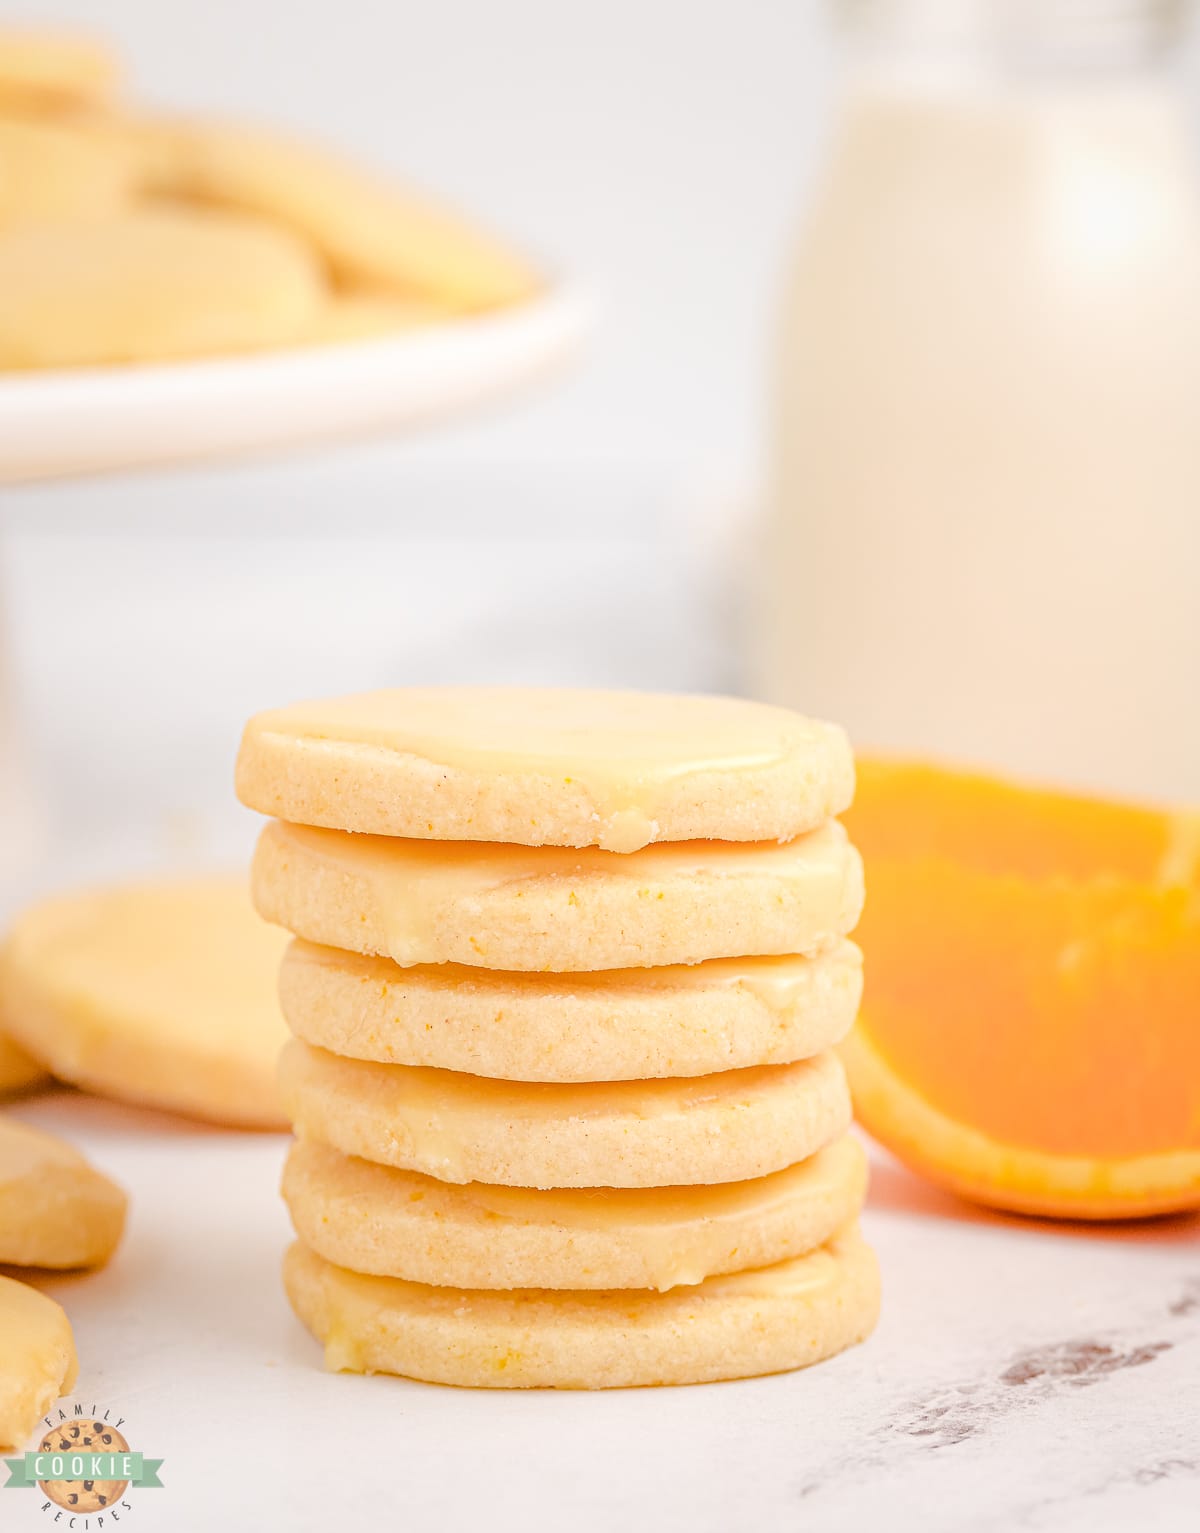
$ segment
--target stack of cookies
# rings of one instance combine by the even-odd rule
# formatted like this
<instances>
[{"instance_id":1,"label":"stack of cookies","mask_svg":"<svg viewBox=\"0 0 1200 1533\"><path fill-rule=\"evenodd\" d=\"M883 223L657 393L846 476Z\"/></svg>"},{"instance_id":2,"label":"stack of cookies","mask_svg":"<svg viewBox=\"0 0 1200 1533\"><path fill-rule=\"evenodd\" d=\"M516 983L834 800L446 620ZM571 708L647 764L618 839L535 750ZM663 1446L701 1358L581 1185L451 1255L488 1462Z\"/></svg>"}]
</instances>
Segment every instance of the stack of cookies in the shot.
<instances>
[{"instance_id":1,"label":"stack of cookies","mask_svg":"<svg viewBox=\"0 0 1200 1533\"><path fill-rule=\"evenodd\" d=\"M296 934L281 968L281 1001L292 1035L281 1064L283 1101L297 1131L283 1186L299 1239L284 1262L288 1298L335 1368L387 1372L460 1385L590 1387L696 1382L771 1372L816 1362L865 1337L878 1314L878 1270L855 1225L866 1182L842 1069L832 1049L853 1022L861 987L860 954L847 939L863 902L861 863L835 818L852 797L853 763L842 731L775 708L724 698L469 688L397 690L292 706L251 720L238 759L242 802L277 819L264 830L254 859L253 896L261 914Z\"/></svg>"}]
</instances>

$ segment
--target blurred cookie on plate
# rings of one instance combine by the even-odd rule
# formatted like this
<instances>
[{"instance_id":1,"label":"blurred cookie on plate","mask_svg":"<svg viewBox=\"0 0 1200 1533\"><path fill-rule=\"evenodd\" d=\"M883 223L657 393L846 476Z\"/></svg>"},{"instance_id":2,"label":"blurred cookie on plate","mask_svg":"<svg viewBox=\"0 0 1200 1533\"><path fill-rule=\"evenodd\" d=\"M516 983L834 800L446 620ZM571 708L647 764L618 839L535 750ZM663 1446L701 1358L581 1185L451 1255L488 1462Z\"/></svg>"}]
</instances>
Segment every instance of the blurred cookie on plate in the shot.
<instances>
[{"instance_id":1,"label":"blurred cookie on plate","mask_svg":"<svg viewBox=\"0 0 1200 1533\"><path fill-rule=\"evenodd\" d=\"M526 300L541 286L538 276L522 256L469 221L430 200L329 151L260 129L197 123L178 124L170 132L166 191L203 202L244 209L276 220L312 243L341 282L427 296L439 303L470 311Z\"/></svg>"},{"instance_id":2,"label":"blurred cookie on plate","mask_svg":"<svg viewBox=\"0 0 1200 1533\"><path fill-rule=\"evenodd\" d=\"M307 246L281 229L246 215L212 209L142 206L85 221L62 219L19 225L0 236L0 366L15 369L67 367L211 356L295 343L307 335L326 297L321 269Z\"/></svg>"},{"instance_id":3,"label":"blurred cookie on plate","mask_svg":"<svg viewBox=\"0 0 1200 1533\"><path fill-rule=\"evenodd\" d=\"M23 28L0 23L0 106L51 108L103 101L113 93L120 77L116 56L94 39L70 32Z\"/></svg>"}]
</instances>

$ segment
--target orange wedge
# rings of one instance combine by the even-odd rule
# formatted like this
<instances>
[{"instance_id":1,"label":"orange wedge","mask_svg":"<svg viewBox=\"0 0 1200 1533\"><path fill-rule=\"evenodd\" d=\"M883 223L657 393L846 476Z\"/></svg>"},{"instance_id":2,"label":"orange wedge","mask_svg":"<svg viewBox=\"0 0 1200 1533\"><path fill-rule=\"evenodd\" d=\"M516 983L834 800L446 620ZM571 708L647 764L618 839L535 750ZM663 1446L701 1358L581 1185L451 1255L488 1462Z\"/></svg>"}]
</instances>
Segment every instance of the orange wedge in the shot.
<instances>
[{"instance_id":1,"label":"orange wedge","mask_svg":"<svg viewBox=\"0 0 1200 1533\"><path fill-rule=\"evenodd\" d=\"M858 1117L870 1132L910 1165L969 1198L1007 1210L1085 1219L1113 1219L1200 1207L1200 813L1175 813L1037 790L925 764L860 760L858 796L845 824L866 858L868 899L857 937L866 955L866 990L861 1018L843 1048Z\"/></svg>"}]
</instances>

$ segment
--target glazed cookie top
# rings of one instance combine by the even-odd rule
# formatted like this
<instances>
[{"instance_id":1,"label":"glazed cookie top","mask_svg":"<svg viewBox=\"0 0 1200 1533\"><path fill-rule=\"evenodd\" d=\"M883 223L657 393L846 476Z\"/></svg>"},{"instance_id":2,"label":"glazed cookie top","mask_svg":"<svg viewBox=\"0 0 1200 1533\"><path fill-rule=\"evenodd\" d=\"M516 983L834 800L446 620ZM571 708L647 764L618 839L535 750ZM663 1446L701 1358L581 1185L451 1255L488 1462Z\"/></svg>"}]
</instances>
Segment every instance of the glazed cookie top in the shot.
<instances>
[{"instance_id":1,"label":"glazed cookie top","mask_svg":"<svg viewBox=\"0 0 1200 1533\"><path fill-rule=\"evenodd\" d=\"M12 1278L0 1274L0 1356L5 1360L0 1391L0 1448L22 1448L41 1417L61 1394L68 1392L75 1383L78 1368L71 1326L61 1306L47 1295Z\"/></svg>"},{"instance_id":2,"label":"glazed cookie top","mask_svg":"<svg viewBox=\"0 0 1200 1533\"><path fill-rule=\"evenodd\" d=\"M277 1128L281 1120L274 1089L275 1059L288 1034L277 1001L277 974L286 939L254 916L242 878L208 877L66 893L35 904L16 918L0 951L0 1025L61 1079L98 1093L187 1113L211 1121Z\"/></svg>"},{"instance_id":3,"label":"glazed cookie top","mask_svg":"<svg viewBox=\"0 0 1200 1533\"><path fill-rule=\"evenodd\" d=\"M120 1239L126 1211L126 1195L71 1145L12 1117L0 1117L0 1262L48 1268L76 1268L98 1265L108 1260Z\"/></svg>"},{"instance_id":4,"label":"glazed cookie top","mask_svg":"<svg viewBox=\"0 0 1200 1533\"><path fill-rule=\"evenodd\" d=\"M401 966L453 963L491 970L553 973L689 965L715 958L824 953L856 926L864 899L862 860L839 822L833 821L783 843L702 840L649 845L627 855L597 848L525 847L504 843L445 842L356 834L274 821L263 827L252 865L252 898L261 916L314 943L368 955L385 955Z\"/></svg>"},{"instance_id":5,"label":"glazed cookie top","mask_svg":"<svg viewBox=\"0 0 1200 1533\"><path fill-rule=\"evenodd\" d=\"M309 702L258 714L247 725L237 763L237 789L243 804L299 824L390 836L586 847L629 853L656 841L699 839L757 841L789 839L847 808L853 795L853 760L844 731L776 707L735 698L623 692L462 687L396 689Z\"/></svg>"}]
</instances>

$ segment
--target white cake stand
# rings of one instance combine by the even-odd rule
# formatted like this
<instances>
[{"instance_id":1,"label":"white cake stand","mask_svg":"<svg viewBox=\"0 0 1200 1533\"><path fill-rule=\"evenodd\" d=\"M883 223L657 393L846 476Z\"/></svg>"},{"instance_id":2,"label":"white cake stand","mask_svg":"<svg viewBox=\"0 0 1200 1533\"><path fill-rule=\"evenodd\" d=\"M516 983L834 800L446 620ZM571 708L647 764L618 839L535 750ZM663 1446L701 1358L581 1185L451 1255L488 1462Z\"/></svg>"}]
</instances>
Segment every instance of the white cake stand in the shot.
<instances>
[{"instance_id":1,"label":"white cake stand","mask_svg":"<svg viewBox=\"0 0 1200 1533\"><path fill-rule=\"evenodd\" d=\"M284 450L382 432L424 427L530 383L568 360L587 330L589 305L581 291L557 285L526 305L368 340L216 360L0 376L0 485L227 458L247 453Z\"/></svg>"}]
</instances>

